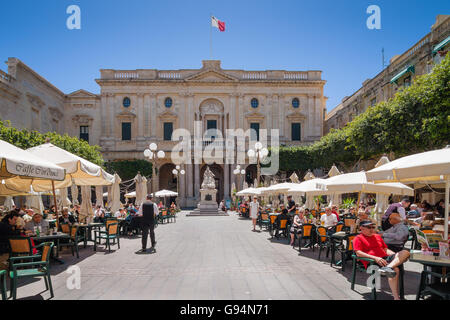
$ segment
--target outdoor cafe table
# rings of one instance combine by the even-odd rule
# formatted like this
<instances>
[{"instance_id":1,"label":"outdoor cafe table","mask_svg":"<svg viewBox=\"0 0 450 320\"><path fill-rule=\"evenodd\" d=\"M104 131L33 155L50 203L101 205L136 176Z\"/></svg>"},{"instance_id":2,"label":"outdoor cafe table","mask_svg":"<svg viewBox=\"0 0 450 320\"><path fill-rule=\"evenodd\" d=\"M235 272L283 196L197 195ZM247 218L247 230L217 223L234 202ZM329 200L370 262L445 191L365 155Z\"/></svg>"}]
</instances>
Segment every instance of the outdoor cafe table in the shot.
<instances>
[{"instance_id":1,"label":"outdoor cafe table","mask_svg":"<svg viewBox=\"0 0 450 320\"><path fill-rule=\"evenodd\" d=\"M93 228L97 228L100 229L100 228L105 225L102 223L91 223L87 224L74 224L80 228L84 229L84 247L85 249L87 245L87 241L91 241L91 242L95 241L92 239L92 232L91 232Z\"/></svg>"},{"instance_id":2,"label":"outdoor cafe table","mask_svg":"<svg viewBox=\"0 0 450 320\"><path fill-rule=\"evenodd\" d=\"M56 256L57 257L53 256L52 257L53 260L60 263L60 264L64 264L63 260L58 259L59 253L59 243L61 239L70 239L70 235L61 232L57 232L57 234L46 235L34 236L30 237L32 238L34 242L39 242L39 243L51 241L52 242L56 241Z\"/></svg>"},{"instance_id":3,"label":"outdoor cafe table","mask_svg":"<svg viewBox=\"0 0 450 320\"><path fill-rule=\"evenodd\" d=\"M335 233L330 236L331 248L331 264L333 264L338 265L342 263L341 261L335 262L335 258L336 246L337 243L342 244L345 238L349 233L343 232L345 231L341 231Z\"/></svg>"},{"instance_id":4,"label":"outdoor cafe table","mask_svg":"<svg viewBox=\"0 0 450 320\"><path fill-rule=\"evenodd\" d=\"M426 255L422 254L421 250L411 250L410 253L410 257L409 261L411 262L415 262L419 263L423 265L423 269L424 271L428 268L434 268L432 267L442 268L442 274L446 273L447 268L450 268L450 259L443 259L438 256L434 256Z\"/></svg>"}]
</instances>

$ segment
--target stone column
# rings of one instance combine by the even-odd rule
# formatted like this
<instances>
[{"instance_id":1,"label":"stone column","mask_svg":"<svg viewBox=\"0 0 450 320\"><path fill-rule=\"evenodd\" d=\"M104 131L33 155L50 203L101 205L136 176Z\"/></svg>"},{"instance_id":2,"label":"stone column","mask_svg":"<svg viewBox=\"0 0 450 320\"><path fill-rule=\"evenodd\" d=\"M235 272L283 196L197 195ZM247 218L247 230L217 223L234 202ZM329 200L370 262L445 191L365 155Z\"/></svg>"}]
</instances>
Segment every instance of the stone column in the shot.
<instances>
[{"instance_id":1,"label":"stone column","mask_svg":"<svg viewBox=\"0 0 450 320\"><path fill-rule=\"evenodd\" d=\"M314 136L314 128L316 124L315 123L315 114L313 96L309 94L308 95L308 117L309 127L309 131L307 134L309 137Z\"/></svg>"},{"instance_id":2,"label":"stone column","mask_svg":"<svg viewBox=\"0 0 450 320\"><path fill-rule=\"evenodd\" d=\"M238 112L239 124L239 128L245 129L244 124L244 108L245 108L243 104L244 98L244 94L239 94L238 97Z\"/></svg>"},{"instance_id":3,"label":"stone column","mask_svg":"<svg viewBox=\"0 0 450 320\"><path fill-rule=\"evenodd\" d=\"M117 95L113 99L113 101L110 116L111 136L116 136L115 131L117 129L115 125L115 119L116 115L119 111L122 103L122 101L121 97ZM133 135L133 127L132 129L132 137ZM118 130L121 130L121 126L120 129ZM135 133L134 133L135 135L137 134Z\"/></svg>"},{"instance_id":4,"label":"stone column","mask_svg":"<svg viewBox=\"0 0 450 320\"><path fill-rule=\"evenodd\" d=\"M143 137L144 135L144 126L145 122L144 111L144 100L143 93L139 92L138 94L137 92L137 104L138 108L136 113L137 115L137 125L138 129L137 134L138 137Z\"/></svg>"},{"instance_id":5,"label":"stone column","mask_svg":"<svg viewBox=\"0 0 450 320\"><path fill-rule=\"evenodd\" d=\"M101 133L100 135L101 137L106 136L109 134L107 132L108 128L107 123L106 118L107 120L108 99L108 94L106 93L102 93L101 96Z\"/></svg>"},{"instance_id":6,"label":"stone column","mask_svg":"<svg viewBox=\"0 0 450 320\"><path fill-rule=\"evenodd\" d=\"M284 124L285 120L284 114L285 116L285 108L284 95L279 95L278 105L279 113L279 123L280 137L283 141L284 140L285 134L285 128Z\"/></svg>"},{"instance_id":7,"label":"stone column","mask_svg":"<svg viewBox=\"0 0 450 320\"><path fill-rule=\"evenodd\" d=\"M179 174L179 178L180 180L179 185L180 191L179 189L180 205L183 204L183 206L185 205L186 201L186 176L187 172L183 175ZM187 166L181 166L183 170L184 169L186 172L185 167Z\"/></svg>"},{"instance_id":8,"label":"stone column","mask_svg":"<svg viewBox=\"0 0 450 320\"><path fill-rule=\"evenodd\" d=\"M145 94L143 100L144 98L144 107L143 105L144 111L144 135L145 137L149 137L151 136L150 129L150 107L151 109L150 102L150 96L149 94Z\"/></svg>"},{"instance_id":9,"label":"stone column","mask_svg":"<svg viewBox=\"0 0 450 320\"><path fill-rule=\"evenodd\" d=\"M321 127L322 129L321 122L322 124L321 115L321 105L318 103L320 102L317 95L314 95L313 100L314 100L315 116L315 136L320 137L322 134L322 132Z\"/></svg>"},{"instance_id":10,"label":"stone column","mask_svg":"<svg viewBox=\"0 0 450 320\"><path fill-rule=\"evenodd\" d=\"M150 105L151 105L150 111L151 109L150 116L150 131L152 139L153 139L156 137L157 133L156 121L157 113L157 108L156 104L157 104L156 98L156 94L155 93L151 93L150 95L151 99Z\"/></svg>"},{"instance_id":11,"label":"stone column","mask_svg":"<svg viewBox=\"0 0 450 320\"><path fill-rule=\"evenodd\" d=\"M198 200L199 195L200 185L200 165L198 164L194 164L194 195Z\"/></svg>"},{"instance_id":12,"label":"stone column","mask_svg":"<svg viewBox=\"0 0 450 320\"><path fill-rule=\"evenodd\" d=\"M188 164L187 166L186 164L186 170L185 168L186 174L187 193L187 195L190 199L191 198L194 196L194 192L193 175L193 168L192 164Z\"/></svg>"},{"instance_id":13,"label":"stone column","mask_svg":"<svg viewBox=\"0 0 450 320\"><path fill-rule=\"evenodd\" d=\"M230 165L228 164L224 164L224 198L225 200L230 199L230 186L231 188L229 181L230 181L229 177L230 171Z\"/></svg>"}]
</instances>

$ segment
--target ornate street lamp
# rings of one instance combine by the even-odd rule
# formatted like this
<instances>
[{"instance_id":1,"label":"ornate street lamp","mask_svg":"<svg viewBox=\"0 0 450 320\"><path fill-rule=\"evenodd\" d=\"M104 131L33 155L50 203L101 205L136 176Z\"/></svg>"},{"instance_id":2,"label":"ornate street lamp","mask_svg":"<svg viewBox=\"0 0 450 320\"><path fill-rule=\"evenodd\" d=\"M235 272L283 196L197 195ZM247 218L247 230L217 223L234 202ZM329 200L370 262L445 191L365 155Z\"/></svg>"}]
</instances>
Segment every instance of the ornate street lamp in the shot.
<instances>
[{"instance_id":1,"label":"ornate street lamp","mask_svg":"<svg viewBox=\"0 0 450 320\"><path fill-rule=\"evenodd\" d=\"M259 187L260 183L260 164L263 159L268 156L269 152L267 148L263 147L262 143L260 142L256 142L254 147L254 151L253 149L249 149L247 153L249 159L252 158L256 157L257 159L257 186L254 187Z\"/></svg>"},{"instance_id":2,"label":"ornate street lamp","mask_svg":"<svg viewBox=\"0 0 450 320\"><path fill-rule=\"evenodd\" d=\"M158 159L163 159L165 156L165 152L161 150L157 151L158 147L157 147L156 143L152 143L149 145L149 149L144 150L144 155L152 164L152 181L150 191L150 195L154 192L153 188L154 180L155 182L157 177L155 168Z\"/></svg>"},{"instance_id":3,"label":"ornate street lamp","mask_svg":"<svg viewBox=\"0 0 450 320\"><path fill-rule=\"evenodd\" d=\"M241 175L245 175L246 172L243 168L242 171L240 165L237 165L235 171L234 169L233 173L238 176L238 184L237 191L239 191L240 187L239 188L241 181Z\"/></svg>"},{"instance_id":4,"label":"ornate street lamp","mask_svg":"<svg viewBox=\"0 0 450 320\"><path fill-rule=\"evenodd\" d=\"M184 175L185 174L185 170L181 169L179 165L177 165L175 169L172 170L172 172L177 178L177 194L178 192L177 201L177 205L179 208L180 204L178 200L180 198L179 191L179 180L180 175Z\"/></svg>"}]
</instances>

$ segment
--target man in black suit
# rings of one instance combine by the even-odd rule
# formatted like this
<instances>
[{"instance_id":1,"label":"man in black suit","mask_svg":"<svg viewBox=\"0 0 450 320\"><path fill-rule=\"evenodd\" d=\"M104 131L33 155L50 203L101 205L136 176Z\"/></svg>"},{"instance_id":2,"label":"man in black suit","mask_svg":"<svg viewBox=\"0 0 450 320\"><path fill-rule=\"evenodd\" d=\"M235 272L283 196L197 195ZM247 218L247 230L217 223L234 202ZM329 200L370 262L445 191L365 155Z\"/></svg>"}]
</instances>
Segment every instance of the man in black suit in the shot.
<instances>
[{"instance_id":1,"label":"man in black suit","mask_svg":"<svg viewBox=\"0 0 450 320\"><path fill-rule=\"evenodd\" d=\"M147 194L147 200L140 205L139 211L137 215L142 217L141 227L142 231L142 248L141 252L146 252L148 234L150 233L151 242L152 248L151 246L150 251L154 252L156 243L154 231L155 222L156 216L158 213L158 209L156 204L152 200L152 196Z\"/></svg>"}]
</instances>

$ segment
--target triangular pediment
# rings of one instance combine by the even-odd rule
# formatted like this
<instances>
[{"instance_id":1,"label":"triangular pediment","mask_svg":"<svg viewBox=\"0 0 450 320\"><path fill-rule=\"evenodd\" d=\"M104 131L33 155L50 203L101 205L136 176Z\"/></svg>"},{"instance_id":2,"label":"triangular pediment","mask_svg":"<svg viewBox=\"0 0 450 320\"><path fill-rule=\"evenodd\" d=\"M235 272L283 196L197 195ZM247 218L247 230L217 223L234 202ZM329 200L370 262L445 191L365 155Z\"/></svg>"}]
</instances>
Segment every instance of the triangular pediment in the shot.
<instances>
[{"instance_id":1,"label":"triangular pediment","mask_svg":"<svg viewBox=\"0 0 450 320\"><path fill-rule=\"evenodd\" d=\"M82 89L80 89L67 95L67 97L74 98L97 98L97 95L94 94Z\"/></svg>"},{"instance_id":2,"label":"triangular pediment","mask_svg":"<svg viewBox=\"0 0 450 320\"><path fill-rule=\"evenodd\" d=\"M255 118L253 119L262 118L260 119L265 118L265 115L261 113L257 112L249 112L245 114L245 118Z\"/></svg>"},{"instance_id":3,"label":"triangular pediment","mask_svg":"<svg viewBox=\"0 0 450 320\"><path fill-rule=\"evenodd\" d=\"M289 114L286 116L288 119L304 119L307 117L302 113L298 112L294 112Z\"/></svg>"},{"instance_id":4,"label":"triangular pediment","mask_svg":"<svg viewBox=\"0 0 450 320\"><path fill-rule=\"evenodd\" d=\"M158 117L163 119L167 119L176 118L177 116L176 114L170 111L166 111L164 112L159 114Z\"/></svg>"},{"instance_id":5,"label":"triangular pediment","mask_svg":"<svg viewBox=\"0 0 450 320\"><path fill-rule=\"evenodd\" d=\"M135 118L136 116L136 114L127 110L123 111L121 113L117 114L117 117L126 118Z\"/></svg>"},{"instance_id":6,"label":"triangular pediment","mask_svg":"<svg viewBox=\"0 0 450 320\"><path fill-rule=\"evenodd\" d=\"M198 81L213 82L234 81L234 82L239 80L236 78L219 71L213 70L207 70L202 72L201 72L191 76L186 79L186 81Z\"/></svg>"}]
</instances>

